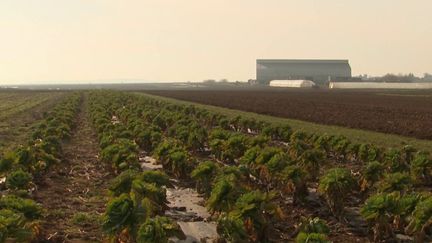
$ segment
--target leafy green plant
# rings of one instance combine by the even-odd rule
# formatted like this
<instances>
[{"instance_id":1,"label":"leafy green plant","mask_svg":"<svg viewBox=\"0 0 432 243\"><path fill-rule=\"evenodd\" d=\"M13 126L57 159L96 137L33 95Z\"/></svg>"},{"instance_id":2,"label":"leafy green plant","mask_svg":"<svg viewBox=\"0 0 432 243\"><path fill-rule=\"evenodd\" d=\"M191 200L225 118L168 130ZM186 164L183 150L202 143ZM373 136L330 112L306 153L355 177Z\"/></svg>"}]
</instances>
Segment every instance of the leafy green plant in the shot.
<instances>
[{"instance_id":1,"label":"leafy green plant","mask_svg":"<svg viewBox=\"0 0 432 243\"><path fill-rule=\"evenodd\" d=\"M280 176L283 183L285 183L287 188L287 191L292 193L293 195L293 204L302 203L308 194L307 181L308 183L308 174L305 170L300 167L296 165L290 165L292 166L287 166L283 171Z\"/></svg>"},{"instance_id":2,"label":"leafy green plant","mask_svg":"<svg viewBox=\"0 0 432 243\"><path fill-rule=\"evenodd\" d=\"M303 218L299 228L300 231L296 238L296 243L306 243L310 242L321 243L327 243L331 242L329 241L327 236L330 232L326 222L325 221L321 219L316 217L316 218Z\"/></svg>"},{"instance_id":3,"label":"leafy green plant","mask_svg":"<svg viewBox=\"0 0 432 243\"><path fill-rule=\"evenodd\" d=\"M394 230L402 230L405 224L405 219L409 217L422 197L418 194L402 194L398 192L393 192L391 193L379 193L368 198L360 211L362 216L371 224L375 242L378 242L382 240L390 240L395 238Z\"/></svg>"},{"instance_id":4,"label":"leafy green plant","mask_svg":"<svg viewBox=\"0 0 432 243\"><path fill-rule=\"evenodd\" d=\"M160 129L155 126L147 126L143 129L138 130L140 131L135 131L135 139L138 145L142 148L147 150L148 151L152 151L162 139L162 135Z\"/></svg>"},{"instance_id":5,"label":"leafy green plant","mask_svg":"<svg viewBox=\"0 0 432 243\"><path fill-rule=\"evenodd\" d=\"M384 157L385 161L385 162L388 166L390 171L393 172L400 172L405 171L408 167L408 166L405 162L402 157L401 150L391 149L386 152Z\"/></svg>"},{"instance_id":6,"label":"leafy green plant","mask_svg":"<svg viewBox=\"0 0 432 243\"><path fill-rule=\"evenodd\" d=\"M420 194L416 193L400 194L399 192L395 192L393 193L397 195L397 206L395 211L394 212L394 221L393 219L394 228L398 231L403 231L403 229L407 224L406 220L411 215L417 204L420 200L422 196Z\"/></svg>"},{"instance_id":7,"label":"leafy green plant","mask_svg":"<svg viewBox=\"0 0 432 243\"><path fill-rule=\"evenodd\" d=\"M367 199L364 205L361 209L361 215L368 221L374 225L373 228L374 241L377 242L383 239L388 238L393 238L394 234L393 230L391 226L391 221L393 220L394 214L397 209L397 194L380 193L372 196Z\"/></svg>"},{"instance_id":8,"label":"leafy green plant","mask_svg":"<svg viewBox=\"0 0 432 243\"><path fill-rule=\"evenodd\" d=\"M362 161L367 162L378 160L380 153L379 149L372 145L368 144L360 144L359 148L358 149L358 156Z\"/></svg>"},{"instance_id":9,"label":"leafy green plant","mask_svg":"<svg viewBox=\"0 0 432 243\"><path fill-rule=\"evenodd\" d=\"M178 140L172 139L163 139L154 150L153 153L157 159L164 160L166 159L166 156L174 151L181 150L182 148Z\"/></svg>"},{"instance_id":10,"label":"leafy green plant","mask_svg":"<svg viewBox=\"0 0 432 243\"><path fill-rule=\"evenodd\" d=\"M247 148L246 149L247 140L246 136L245 136L241 134L233 134L223 143L222 158L223 159L227 161L229 163L234 163L236 158L237 159L239 158L243 155Z\"/></svg>"},{"instance_id":11,"label":"leafy green plant","mask_svg":"<svg viewBox=\"0 0 432 243\"><path fill-rule=\"evenodd\" d=\"M403 160L408 164L411 164L411 162L413 159L417 150L411 145L405 145L402 149Z\"/></svg>"},{"instance_id":12,"label":"leafy green plant","mask_svg":"<svg viewBox=\"0 0 432 243\"><path fill-rule=\"evenodd\" d=\"M32 229L32 228L37 226L27 222L24 216L20 213L14 212L10 210L6 209L0 209L0 242L6 242L7 240L12 238L19 242L28 242L32 240L36 236Z\"/></svg>"},{"instance_id":13,"label":"leafy green plant","mask_svg":"<svg viewBox=\"0 0 432 243\"><path fill-rule=\"evenodd\" d=\"M245 227L244 222L240 215L236 214L230 214L224 213L218 218L217 231L218 233L221 237L229 242L238 243L244 243L249 242L248 239L248 234Z\"/></svg>"},{"instance_id":14,"label":"leafy green plant","mask_svg":"<svg viewBox=\"0 0 432 243\"><path fill-rule=\"evenodd\" d=\"M123 194L118 197L111 199L108 205L105 213L103 217L103 222L102 226L104 231L109 235L114 238L118 238L123 234L129 235L130 234L134 235L137 229L139 222L138 218L136 216L136 211L132 199L127 194Z\"/></svg>"},{"instance_id":15,"label":"leafy green plant","mask_svg":"<svg viewBox=\"0 0 432 243\"><path fill-rule=\"evenodd\" d=\"M285 125L278 125L280 126L273 125L269 125L265 126L262 130L262 134L276 140L280 140L285 142L289 142L292 134L293 134L292 128L288 125L284 124Z\"/></svg>"},{"instance_id":16,"label":"leafy green plant","mask_svg":"<svg viewBox=\"0 0 432 243\"><path fill-rule=\"evenodd\" d=\"M15 163L20 166L26 169L33 174L39 175L47 169L51 164L57 163L60 161L51 154L50 154L43 150L40 146L40 141L30 146L23 147L19 147L15 152Z\"/></svg>"},{"instance_id":17,"label":"leafy green plant","mask_svg":"<svg viewBox=\"0 0 432 243\"><path fill-rule=\"evenodd\" d=\"M308 233L318 233L329 234L330 232L330 230L325 221L317 217L313 218L307 218L303 219L299 227L301 232L302 231Z\"/></svg>"},{"instance_id":18,"label":"leafy green plant","mask_svg":"<svg viewBox=\"0 0 432 243\"><path fill-rule=\"evenodd\" d=\"M377 161L373 161L367 163L362 172L362 175L361 190L364 191L371 187L379 180L383 177L384 171L385 170L384 165Z\"/></svg>"},{"instance_id":19,"label":"leafy green plant","mask_svg":"<svg viewBox=\"0 0 432 243\"><path fill-rule=\"evenodd\" d=\"M8 171L12 168L14 162L14 158L12 153L7 153L6 155L1 158L0 159L0 173L4 173Z\"/></svg>"},{"instance_id":20,"label":"leafy green plant","mask_svg":"<svg viewBox=\"0 0 432 243\"><path fill-rule=\"evenodd\" d=\"M197 183L196 185L198 193L204 193L207 197L210 195L212 183L218 171L218 167L216 163L212 161L206 161L199 163L197 167L192 171L191 176Z\"/></svg>"},{"instance_id":21,"label":"leafy green plant","mask_svg":"<svg viewBox=\"0 0 432 243\"><path fill-rule=\"evenodd\" d=\"M419 202L417 204L412 215L411 220L409 224L406 229L408 233L414 233L415 235L416 242L425 242L425 238L427 230L431 229L432 223L432 197L428 196L423 199Z\"/></svg>"},{"instance_id":22,"label":"leafy green plant","mask_svg":"<svg viewBox=\"0 0 432 243\"><path fill-rule=\"evenodd\" d=\"M416 183L423 184L429 185L432 181L432 159L429 158L429 154L425 153L419 152L414 157L411 162L410 172Z\"/></svg>"},{"instance_id":23,"label":"leafy green plant","mask_svg":"<svg viewBox=\"0 0 432 243\"><path fill-rule=\"evenodd\" d=\"M256 158L253 163L248 166L254 171L255 176L258 176L264 183L269 184L275 178L276 174L280 172L284 168L288 165L289 161L288 155L279 148L271 147L265 147L257 154Z\"/></svg>"},{"instance_id":24,"label":"leafy green plant","mask_svg":"<svg viewBox=\"0 0 432 243\"><path fill-rule=\"evenodd\" d=\"M139 205L145 197L150 200L153 209L154 207L158 212L162 212L168 208L167 206L168 202L166 198L166 188L160 187L153 183L148 183L137 179L132 182L131 197L136 205Z\"/></svg>"},{"instance_id":25,"label":"leafy green plant","mask_svg":"<svg viewBox=\"0 0 432 243\"><path fill-rule=\"evenodd\" d=\"M320 233L310 233L300 232L296 238L295 242L298 243L329 243L332 241L329 241L327 235Z\"/></svg>"},{"instance_id":26,"label":"leafy green plant","mask_svg":"<svg viewBox=\"0 0 432 243\"><path fill-rule=\"evenodd\" d=\"M230 133L226 130L220 128L216 128L212 130L209 135L209 140L219 139L221 140L225 140L229 138Z\"/></svg>"},{"instance_id":27,"label":"leafy green plant","mask_svg":"<svg viewBox=\"0 0 432 243\"><path fill-rule=\"evenodd\" d=\"M155 243L153 242L168 243L170 237L175 237L183 241L186 237L180 227L176 222L171 219L164 217L157 216L154 218L150 218L145 221L140 227L138 231L137 238L137 242L142 243Z\"/></svg>"},{"instance_id":28,"label":"leafy green plant","mask_svg":"<svg viewBox=\"0 0 432 243\"><path fill-rule=\"evenodd\" d=\"M165 186L168 187L173 187L173 186L168 175L161 171L145 171L138 175L138 179L148 183L153 183L159 187Z\"/></svg>"},{"instance_id":29,"label":"leafy green plant","mask_svg":"<svg viewBox=\"0 0 432 243\"><path fill-rule=\"evenodd\" d=\"M190 175L190 173L192 169L192 164L191 159L186 151L182 150L176 150L178 151L173 151L166 156L166 159L163 165L172 173L178 178L185 178Z\"/></svg>"},{"instance_id":30,"label":"leafy green plant","mask_svg":"<svg viewBox=\"0 0 432 243\"><path fill-rule=\"evenodd\" d=\"M30 187L32 179L32 175L30 173L26 172L21 169L17 169L17 170L11 172L7 175L6 180L6 184L7 188L15 190L23 189L27 189Z\"/></svg>"},{"instance_id":31,"label":"leafy green plant","mask_svg":"<svg viewBox=\"0 0 432 243\"><path fill-rule=\"evenodd\" d=\"M342 168L334 168L327 171L325 175L321 177L319 183L318 192L325 197L327 203L330 209L336 216L340 216L343 212L344 206L344 201L346 197L350 194L351 190L355 187L356 183L349 170Z\"/></svg>"},{"instance_id":32,"label":"leafy green plant","mask_svg":"<svg viewBox=\"0 0 432 243\"><path fill-rule=\"evenodd\" d=\"M22 213L26 218L31 219L36 219L40 217L41 215L42 207L34 201L30 199L26 199L22 198L12 195L7 195L0 198L0 209L7 209L12 210L19 213Z\"/></svg>"},{"instance_id":33,"label":"leafy green plant","mask_svg":"<svg viewBox=\"0 0 432 243\"><path fill-rule=\"evenodd\" d=\"M291 162L288 155L282 152L283 153L279 153L275 154L270 160L269 159L265 165L271 176L273 176L285 168L287 165L291 163Z\"/></svg>"},{"instance_id":34,"label":"leafy green plant","mask_svg":"<svg viewBox=\"0 0 432 243\"><path fill-rule=\"evenodd\" d=\"M274 193L263 193L259 191L252 191L242 195L238 198L232 211L228 213L226 220L220 223L229 223L218 226L219 228L233 225L238 229L239 219L243 221L244 230L246 231L250 242L264 242L268 241L268 236L271 224L273 218L280 216L280 209L270 201L274 198ZM222 232L227 232L230 237L234 236L232 229L223 229Z\"/></svg>"},{"instance_id":35,"label":"leafy green plant","mask_svg":"<svg viewBox=\"0 0 432 243\"><path fill-rule=\"evenodd\" d=\"M244 155L240 158L239 162L245 165L249 166L253 166L256 161L262 150L263 149L258 146L254 146L245 151Z\"/></svg>"},{"instance_id":36,"label":"leafy green plant","mask_svg":"<svg viewBox=\"0 0 432 243\"><path fill-rule=\"evenodd\" d=\"M358 156L360 145L361 144L355 143L350 143L346 149L347 153L347 158L353 161L354 161L358 160Z\"/></svg>"},{"instance_id":37,"label":"leafy green plant","mask_svg":"<svg viewBox=\"0 0 432 243\"><path fill-rule=\"evenodd\" d=\"M314 149L309 149L311 150L307 150L301 155L299 164L307 171L310 176L311 180L315 181L319 174L319 172L321 165L325 162L324 157L324 155L322 151Z\"/></svg>"},{"instance_id":38,"label":"leafy green plant","mask_svg":"<svg viewBox=\"0 0 432 243\"><path fill-rule=\"evenodd\" d=\"M277 127L277 139L278 139L285 142L289 142L292 134L293 132L292 128L289 125L285 124Z\"/></svg>"},{"instance_id":39,"label":"leafy green plant","mask_svg":"<svg viewBox=\"0 0 432 243\"><path fill-rule=\"evenodd\" d=\"M208 135L207 134L206 130L202 127L196 127L191 131L190 131L187 137L187 142L186 140L187 147L191 148L192 150L199 151L203 151L205 147Z\"/></svg>"},{"instance_id":40,"label":"leafy green plant","mask_svg":"<svg viewBox=\"0 0 432 243\"><path fill-rule=\"evenodd\" d=\"M337 136L339 137L333 137L333 141L331 141L332 150L344 159L345 159L346 155L348 152L348 148L350 144L350 141L346 138L342 136Z\"/></svg>"},{"instance_id":41,"label":"leafy green plant","mask_svg":"<svg viewBox=\"0 0 432 243\"><path fill-rule=\"evenodd\" d=\"M379 182L378 188L380 192L391 192L395 191L404 192L412 187L411 179L409 175L410 174L397 172L398 173L394 173L385 175L384 179Z\"/></svg>"},{"instance_id":42,"label":"leafy green plant","mask_svg":"<svg viewBox=\"0 0 432 243\"><path fill-rule=\"evenodd\" d=\"M132 183L136 178L138 176L138 172L129 169L124 171L116 177L110 182L109 190L110 190L113 196L118 196L124 193L129 193L131 190Z\"/></svg>"},{"instance_id":43,"label":"leafy green plant","mask_svg":"<svg viewBox=\"0 0 432 243\"><path fill-rule=\"evenodd\" d=\"M306 133L303 131L300 130L293 132L290 137L290 142L292 143L296 141L303 141L308 137Z\"/></svg>"},{"instance_id":44,"label":"leafy green plant","mask_svg":"<svg viewBox=\"0 0 432 243\"><path fill-rule=\"evenodd\" d=\"M123 139L117 139L115 143L108 146L101 151L101 160L108 163L112 164L114 169L121 171L133 168L139 168L138 157L137 152L138 154L138 147L134 141L122 138Z\"/></svg>"},{"instance_id":45,"label":"leafy green plant","mask_svg":"<svg viewBox=\"0 0 432 243\"><path fill-rule=\"evenodd\" d=\"M242 192L242 188L239 187L238 180L236 174L229 174L217 178L212 190L209 198L207 201L207 207L211 213L218 212L229 212L234 206L235 202Z\"/></svg>"}]
</instances>

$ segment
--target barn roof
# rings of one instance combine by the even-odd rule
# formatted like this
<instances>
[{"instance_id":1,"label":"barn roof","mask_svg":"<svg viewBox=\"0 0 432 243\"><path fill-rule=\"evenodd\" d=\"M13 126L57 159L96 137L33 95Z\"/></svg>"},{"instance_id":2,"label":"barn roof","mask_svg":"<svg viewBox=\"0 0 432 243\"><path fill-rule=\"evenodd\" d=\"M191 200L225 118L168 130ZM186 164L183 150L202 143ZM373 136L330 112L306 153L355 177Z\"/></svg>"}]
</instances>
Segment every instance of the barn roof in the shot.
<instances>
[{"instance_id":1,"label":"barn roof","mask_svg":"<svg viewBox=\"0 0 432 243\"><path fill-rule=\"evenodd\" d=\"M334 60L326 59L257 59L257 63L284 63L288 64L292 63L299 64L348 64L349 62L349 60L343 59L336 59L338 60L332 59Z\"/></svg>"}]
</instances>

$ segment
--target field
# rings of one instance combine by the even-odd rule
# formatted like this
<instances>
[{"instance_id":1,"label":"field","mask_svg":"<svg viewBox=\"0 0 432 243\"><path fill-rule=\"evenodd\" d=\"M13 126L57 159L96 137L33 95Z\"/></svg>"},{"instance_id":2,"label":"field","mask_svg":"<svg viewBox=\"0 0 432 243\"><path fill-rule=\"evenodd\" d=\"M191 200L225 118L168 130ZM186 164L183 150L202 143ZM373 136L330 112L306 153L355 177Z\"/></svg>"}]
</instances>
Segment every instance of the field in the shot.
<instances>
[{"instance_id":1,"label":"field","mask_svg":"<svg viewBox=\"0 0 432 243\"><path fill-rule=\"evenodd\" d=\"M0 241L69 242L164 242L184 240L188 242L372 242L427 242L431 240L432 204L431 186L432 174L432 158L426 151L431 141L316 124L232 110L140 93L112 91L81 91L58 94L54 92L46 105L38 105L45 115L32 121L19 146L15 141L0 151ZM156 92L163 95L188 94L192 97L203 97L196 93L178 92ZM213 100L215 92L201 91ZM277 104L284 104L283 93L275 95L281 99ZM325 97L325 91L312 91ZM233 99L231 92L227 92L227 99ZM265 90L263 99L271 95ZM392 147L384 141L393 140ZM427 93L413 98L428 97ZM403 98L407 94L396 94Z\"/></svg>"},{"instance_id":2,"label":"field","mask_svg":"<svg viewBox=\"0 0 432 243\"><path fill-rule=\"evenodd\" d=\"M226 91L152 91L148 93L189 101L274 116L294 119L322 124L369 130L374 131L424 139L432 140L432 92L400 92L377 91L371 92L359 91L303 90L278 89L268 90Z\"/></svg>"},{"instance_id":3,"label":"field","mask_svg":"<svg viewBox=\"0 0 432 243\"><path fill-rule=\"evenodd\" d=\"M19 91L11 92L0 91L0 152L9 146L13 146L22 141L27 136L32 124L43 118L43 113L51 108L58 100L62 98L63 93L59 92L37 92Z\"/></svg>"}]
</instances>

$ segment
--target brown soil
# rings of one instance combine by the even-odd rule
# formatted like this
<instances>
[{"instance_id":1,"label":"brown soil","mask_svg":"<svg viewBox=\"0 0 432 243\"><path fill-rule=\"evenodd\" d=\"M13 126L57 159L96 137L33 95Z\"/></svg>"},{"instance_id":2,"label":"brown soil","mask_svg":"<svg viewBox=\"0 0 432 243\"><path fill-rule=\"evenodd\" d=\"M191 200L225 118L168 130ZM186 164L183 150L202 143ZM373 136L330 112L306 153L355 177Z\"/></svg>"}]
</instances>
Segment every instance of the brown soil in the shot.
<instances>
[{"instance_id":1,"label":"brown soil","mask_svg":"<svg viewBox=\"0 0 432 243\"><path fill-rule=\"evenodd\" d=\"M60 164L53 166L47 174L43 176L42 181L39 185L39 189L35 194L35 199L43 205L46 210L46 214L42 226L42 242L76 242L103 241L103 236L101 226L101 216L105 210L108 194L108 181L113 177L109 170L103 164L98 161L98 144L96 139L96 135L93 131L88 119L84 102L77 117L76 126L73 132L71 139L63 145L63 156L64 160ZM84 215L84 219L79 220L77 215Z\"/></svg>"},{"instance_id":2,"label":"brown soil","mask_svg":"<svg viewBox=\"0 0 432 243\"><path fill-rule=\"evenodd\" d=\"M178 91L148 91L148 93L184 100L234 109L281 117L290 118L322 124L342 126L352 128L363 129L395 134L423 139L432 139L432 91L346 91L324 90L278 89L265 89L261 90L240 90L212 91L206 90L194 91L190 90Z\"/></svg>"}]
</instances>

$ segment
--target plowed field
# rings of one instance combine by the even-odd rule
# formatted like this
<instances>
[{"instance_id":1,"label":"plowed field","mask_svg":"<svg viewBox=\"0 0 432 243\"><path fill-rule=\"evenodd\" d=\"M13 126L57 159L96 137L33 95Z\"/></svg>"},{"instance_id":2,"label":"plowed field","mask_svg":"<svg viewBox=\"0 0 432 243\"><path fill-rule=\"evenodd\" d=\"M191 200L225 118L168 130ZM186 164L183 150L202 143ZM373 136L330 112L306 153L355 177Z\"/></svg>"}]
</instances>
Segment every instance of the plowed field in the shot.
<instances>
[{"instance_id":1,"label":"plowed field","mask_svg":"<svg viewBox=\"0 0 432 243\"><path fill-rule=\"evenodd\" d=\"M339 91L317 90L293 90L289 89L279 90L260 90L212 91L151 91L147 93L200 103L280 117L302 120L321 124L342 126L352 128L363 129L424 139L432 139L432 92L425 91L419 92L388 91L384 92L372 91Z\"/></svg>"}]
</instances>

